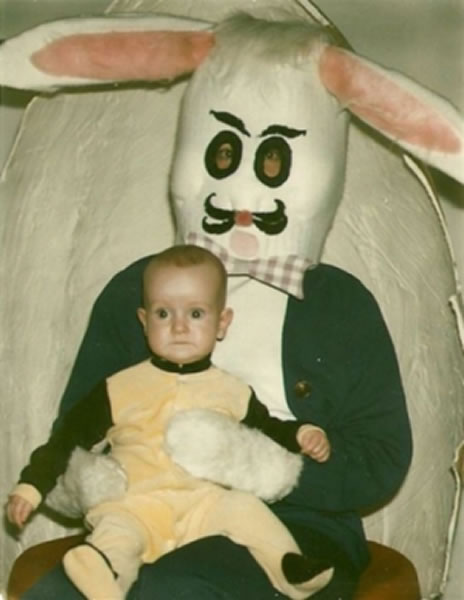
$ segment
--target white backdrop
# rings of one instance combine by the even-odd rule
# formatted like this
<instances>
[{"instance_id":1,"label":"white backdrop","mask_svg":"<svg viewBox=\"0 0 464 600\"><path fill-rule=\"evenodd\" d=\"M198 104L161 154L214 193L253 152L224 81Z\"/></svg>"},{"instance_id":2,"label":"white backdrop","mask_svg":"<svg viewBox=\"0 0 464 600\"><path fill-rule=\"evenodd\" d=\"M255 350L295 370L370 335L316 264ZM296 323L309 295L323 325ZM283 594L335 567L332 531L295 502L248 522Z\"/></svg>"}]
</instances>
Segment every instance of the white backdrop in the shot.
<instances>
[{"instance_id":1,"label":"white backdrop","mask_svg":"<svg viewBox=\"0 0 464 600\"><path fill-rule=\"evenodd\" d=\"M166 174L169 165L176 114L172 110L183 90L181 85L166 94L145 90L67 94L34 101L29 108L13 154L0 182L0 224L3 250L0 260L2 278L0 360L2 390L0 421L4 430L0 449L3 497L8 491L31 448L45 438L93 299L103 284L119 267L170 242L172 230L166 206ZM403 550L416 563L425 595L439 591L446 558L447 531L454 503L454 483L449 472L455 447L462 437L464 369L456 324L447 300L457 292L439 212L416 179L403 166L400 158L355 130L351 141L348 191L324 257L356 273L374 291L385 313L399 352L415 430L416 461L404 489L390 508L367 519L369 535ZM382 9L387 4L384 0L342 1L321 0L320 4L360 52L399 68L406 60L408 73L414 64L422 76L428 72L423 63L435 74L441 63L437 48L448 47L446 70L457 70L458 61L449 49L458 16L462 16L461 2L414 0L409 11L397 0L388 2L390 20ZM5 534L0 542L0 567L3 587L11 560L22 547L61 531L42 517L37 517L18 542ZM164 7L163 0L120 0L115 7L124 10ZM433 44L438 4L453 25L447 34L438 29L444 44ZM450 95L459 93L449 77ZM186 6L181 0L172 0L168 6ZM412 50L413 30L420 39ZM426 23L430 37L422 38ZM208 3L197 0L196 8ZM214 14L223 10L216 4ZM233 3L247 5L246 0Z\"/></svg>"}]
</instances>

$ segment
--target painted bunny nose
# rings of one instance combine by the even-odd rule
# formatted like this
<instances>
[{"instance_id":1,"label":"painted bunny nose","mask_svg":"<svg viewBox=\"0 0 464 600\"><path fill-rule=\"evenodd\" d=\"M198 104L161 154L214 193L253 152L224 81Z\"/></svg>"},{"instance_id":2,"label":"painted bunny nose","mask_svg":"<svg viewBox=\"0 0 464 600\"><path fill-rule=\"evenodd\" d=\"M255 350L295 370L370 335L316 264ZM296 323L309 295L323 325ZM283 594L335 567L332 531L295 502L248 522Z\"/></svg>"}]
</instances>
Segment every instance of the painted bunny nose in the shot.
<instances>
[{"instance_id":1,"label":"painted bunny nose","mask_svg":"<svg viewBox=\"0 0 464 600\"><path fill-rule=\"evenodd\" d=\"M253 221L253 216L251 212L246 210L241 210L243 211L239 211L235 212L234 219L236 225L244 227L248 227L252 225Z\"/></svg>"}]
</instances>

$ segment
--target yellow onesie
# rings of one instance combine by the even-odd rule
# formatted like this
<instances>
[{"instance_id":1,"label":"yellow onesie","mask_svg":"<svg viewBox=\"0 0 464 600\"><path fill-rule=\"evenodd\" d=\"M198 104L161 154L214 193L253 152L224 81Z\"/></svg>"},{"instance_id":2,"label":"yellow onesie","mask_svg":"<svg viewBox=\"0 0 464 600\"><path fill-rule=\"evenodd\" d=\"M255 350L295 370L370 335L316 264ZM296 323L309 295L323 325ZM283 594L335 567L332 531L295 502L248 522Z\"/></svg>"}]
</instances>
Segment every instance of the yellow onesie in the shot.
<instances>
[{"instance_id":1,"label":"yellow onesie","mask_svg":"<svg viewBox=\"0 0 464 600\"><path fill-rule=\"evenodd\" d=\"M141 564L152 562L168 551L202 537L221 534L248 548L267 574L274 586L288 596L297 600L306 598L326 584L331 574L326 572L304 584L292 585L286 580L281 567L282 557L287 553L301 553L293 538L285 527L261 500L248 493L223 488L210 482L194 478L170 459L164 449L164 432L169 421L176 413L196 407L221 412L240 422L246 416L251 392L249 386L233 376L215 367L192 374L171 373L157 368L148 360L108 378L107 385L114 424L107 433L112 455L123 467L128 477L128 490L123 498L102 504L90 510L86 519L92 530L88 538L88 544L69 551L64 560L64 567L69 577L88 598L117 600L124 597L136 577ZM108 566L117 574L116 579Z\"/></svg>"}]
</instances>

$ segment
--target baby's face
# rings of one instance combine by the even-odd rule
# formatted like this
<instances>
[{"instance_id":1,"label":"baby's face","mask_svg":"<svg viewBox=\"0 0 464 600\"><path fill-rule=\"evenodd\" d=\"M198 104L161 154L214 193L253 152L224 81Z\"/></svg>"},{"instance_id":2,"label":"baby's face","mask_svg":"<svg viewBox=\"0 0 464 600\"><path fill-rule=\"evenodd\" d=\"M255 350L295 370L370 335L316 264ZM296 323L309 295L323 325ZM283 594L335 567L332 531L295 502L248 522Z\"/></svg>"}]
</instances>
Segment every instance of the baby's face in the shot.
<instances>
[{"instance_id":1,"label":"baby's face","mask_svg":"<svg viewBox=\"0 0 464 600\"><path fill-rule=\"evenodd\" d=\"M150 349L160 357L178 364L186 364L194 362L211 353L217 340L224 337L232 316L230 309L223 309L219 287L219 275L212 266L205 264L184 267L163 266L154 270L145 291L146 307L139 310L139 317L142 322Z\"/></svg>"}]
</instances>

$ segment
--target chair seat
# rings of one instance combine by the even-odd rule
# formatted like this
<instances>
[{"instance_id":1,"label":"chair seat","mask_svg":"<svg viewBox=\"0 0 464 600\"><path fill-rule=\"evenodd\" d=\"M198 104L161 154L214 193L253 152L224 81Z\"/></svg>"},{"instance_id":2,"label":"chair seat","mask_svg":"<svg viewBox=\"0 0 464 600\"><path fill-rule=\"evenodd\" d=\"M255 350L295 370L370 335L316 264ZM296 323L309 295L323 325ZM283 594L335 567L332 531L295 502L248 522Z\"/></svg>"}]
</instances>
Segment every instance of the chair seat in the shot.
<instances>
[{"instance_id":1,"label":"chair seat","mask_svg":"<svg viewBox=\"0 0 464 600\"><path fill-rule=\"evenodd\" d=\"M410 561L400 553L390 548L374 542L369 542L371 561L362 576L355 600L420 600L420 591L417 577L414 567ZM7 600L17 600L42 576L59 562L67 550L83 541L83 535L75 535L42 543L25 550L17 559L14 564L9 579L7 593Z\"/></svg>"},{"instance_id":2,"label":"chair seat","mask_svg":"<svg viewBox=\"0 0 464 600\"><path fill-rule=\"evenodd\" d=\"M391 548L369 540L369 548L371 556L371 561L368 567L362 574L356 595L354 600L420 600L421 596L417 574L412 562L399 552Z\"/></svg>"}]
</instances>

